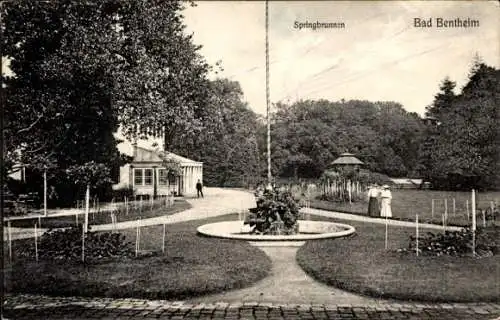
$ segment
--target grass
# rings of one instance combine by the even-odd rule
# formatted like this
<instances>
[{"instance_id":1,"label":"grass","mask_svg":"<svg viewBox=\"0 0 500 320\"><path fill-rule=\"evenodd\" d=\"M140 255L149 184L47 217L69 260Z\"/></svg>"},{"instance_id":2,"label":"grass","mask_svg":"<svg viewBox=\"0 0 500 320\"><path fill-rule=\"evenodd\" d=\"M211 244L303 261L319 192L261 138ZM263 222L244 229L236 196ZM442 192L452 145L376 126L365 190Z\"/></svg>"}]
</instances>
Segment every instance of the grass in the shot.
<instances>
[{"instance_id":1,"label":"grass","mask_svg":"<svg viewBox=\"0 0 500 320\"><path fill-rule=\"evenodd\" d=\"M141 250L158 252L158 256L144 257L135 259L127 258L96 264L81 264L47 261L22 260L16 259L12 265L7 264L6 283L7 292L16 293L31 293L61 296L82 296L124 298L165 299L170 300L181 299L244 287L267 276L271 268L271 261L262 251L246 242L211 238L201 236L196 234L196 227L202 224L237 218L237 215L233 214L205 220L167 225L165 254L161 252L163 232L163 226L142 227L141 232ZM135 228L122 231L128 241L135 242ZM14 241L14 250L21 242Z\"/></svg>"},{"instance_id":2,"label":"grass","mask_svg":"<svg viewBox=\"0 0 500 320\"><path fill-rule=\"evenodd\" d=\"M375 297L428 302L482 302L491 301L498 302L500 298L500 255L485 258L439 256L441 257L406 255L398 253L396 249L408 247L409 235L414 235L415 229L402 227L389 226L388 238L389 250L385 250L385 226L381 225L351 221L347 222L356 228L356 233L352 237L308 242L297 252L297 261L306 272L319 281L352 292ZM312 217L316 219L334 221L333 219ZM428 230L423 229L422 234Z\"/></svg>"},{"instance_id":3,"label":"grass","mask_svg":"<svg viewBox=\"0 0 500 320\"><path fill-rule=\"evenodd\" d=\"M419 214L419 221L427 223L442 224L442 216L445 212L445 206L444 199L447 199L447 225L463 226L467 226L471 225L471 217L468 220L466 204L468 199L469 203L469 212L471 215L471 196L470 192L449 192L425 190L393 190L392 193L393 198L391 207L392 209L393 219L411 221L415 221L415 215ZM367 215L367 209L368 205L367 201L352 202L352 204L346 203L325 201L316 199L311 201L310 206L313 208L357 214L362 215ZM490 201L495 201L500 205L500 192L486 192L477 194L476 201L477 207L484 210L490 206ZM477 221L478 225L482 224L482 215L477 215ZM432 215L432 199L439 199L434 201L434 215ZM455 199L455 213L453 213L453 199Z\"/></svg>"},{"instance_id":4,"label":"grass","mask_svg":"<svg viewBox=\"0 0 500 320\"><path fill-rule=\"evenodd\" d=\"M145 204L142 210L131 208L127 214L124 209L116 213L117 222L135 220L140 217L144 219L154 217L174 214L191 208L191 205L187 201L180 199L176 199L171 207L164 207L150 209L149 204ZM40 218L41 228L47 228L45 229L56 228L61 228L75 226L77 222L74 214L69 216L42 217ZM108 224L112 223L110 212L101 211L96 213L89 213L89 225ZM24 218L26 219L12 220L11 223L11 227L28 228L33 228L35 224L39 223L39 218ZM78 224L84 223L84 214L80 213L78 217Z\"/></svg>"}]
</instances>

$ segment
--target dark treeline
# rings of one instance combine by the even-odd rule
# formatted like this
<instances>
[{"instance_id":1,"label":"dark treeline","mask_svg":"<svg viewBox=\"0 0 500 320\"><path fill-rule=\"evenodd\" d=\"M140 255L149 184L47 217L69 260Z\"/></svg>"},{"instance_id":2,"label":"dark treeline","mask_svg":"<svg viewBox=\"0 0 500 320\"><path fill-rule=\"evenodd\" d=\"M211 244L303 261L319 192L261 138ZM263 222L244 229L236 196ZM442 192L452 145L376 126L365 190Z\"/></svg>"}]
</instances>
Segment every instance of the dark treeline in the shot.
<instances>
[{"instance_id":1,"label":"dark treeline","mask_svg":"<svg viewBox=\"0 0 500 320\"><path fill-rule=\"evenodd\" d=\"M424 129L423 123L416 113L407 113L400 104L393 102L374 102L354 100L348 101L332 102L324 100L314 101L298 101L291 105L277 104L277 111L274 117L272 135L272 150L275 174L280 176L297 178L302 177L312 178L320 176L341 153L349 152L354 154L365 163L365 167L371 171L384 173L390 176L405 176L414 172L418 153L418 148Z\"/></svg>"}]
</instances>

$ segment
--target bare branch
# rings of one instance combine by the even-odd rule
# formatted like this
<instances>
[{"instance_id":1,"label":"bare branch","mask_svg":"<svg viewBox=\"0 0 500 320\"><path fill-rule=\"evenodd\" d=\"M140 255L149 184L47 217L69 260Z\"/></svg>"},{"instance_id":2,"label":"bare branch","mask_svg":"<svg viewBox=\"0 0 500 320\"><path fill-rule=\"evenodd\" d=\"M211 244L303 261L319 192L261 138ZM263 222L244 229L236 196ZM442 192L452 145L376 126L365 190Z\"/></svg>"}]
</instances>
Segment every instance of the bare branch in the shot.
<instances>
[{"instance_id":1,"label":"bare branch","mask_svg":"<svg viewBox=\"0 0 500 320\"><path fill-rule=\"evenodd\" d=\"M20 134L28 131L32 129L43 117L43 115L39 115L37 119L31 124L28 127L18 130L16 134Z\"/></svg>"}]
</instances>

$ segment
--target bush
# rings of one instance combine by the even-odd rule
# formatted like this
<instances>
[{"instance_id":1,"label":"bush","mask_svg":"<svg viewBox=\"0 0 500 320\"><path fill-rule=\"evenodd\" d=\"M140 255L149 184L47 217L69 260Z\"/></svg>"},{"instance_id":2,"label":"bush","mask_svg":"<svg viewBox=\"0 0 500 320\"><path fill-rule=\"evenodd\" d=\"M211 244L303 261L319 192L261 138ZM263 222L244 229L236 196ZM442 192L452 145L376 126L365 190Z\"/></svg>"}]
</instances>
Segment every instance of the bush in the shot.
<instances>
[{"instance_id":1,"label":"bush","mask_svg":"<svg viewBox=\"0 0 500 320\"><path fill-rule=\"evenodd\" d=\"M133 188L129 187L124 187L112 191L112 198L113 198L117 201L122 201L125 197L128 199L133 198L134 196Z\"/></svg>"},{"instance_id":2,"label":"bush","mask_svg":"<svg viewBox=\"0 0 500 320\"><path fill-rule=\"evenodd\" d=\"M435 256L449 255L450 256L467 256L472 253L473 243L473 234L472 229L468 228L457 231L448 231L436 234L429 232L425 235L419 238L419 243L418 252L424 255ZM489 256L498 254L500 246L500 227L495 226L484 228L479 228L476 230L475 249L476 253L481 256ZM401 249L398 251L406 253L411 252L416 252L416 236L410 236L409 249Z\"/></svg>"},{"instance_id":3,"label":"bush","mask_svg":"<svg viewBox=\"0 0 500 320\"><path fill-rule=\"evenodd\" d=\"M251 231L263 234L294 234L298 232L298 228L299 206L289 191L275 190L266 190L262 195L258 195L257 203L257 207L249 209L250 213L245 223L255 228Z\"/></svg>"},{"instance_id":4,"label":"bush","mask_svg":"<svg viewBox=\"0 0 500 320\"><path fill-rule=\"evenodd\" d=\"M48 260L61 261L80 262L82 254L82 225L65 229L55 229L45 232L40 239L38 254L39 258ZM118 233L111 233L107 232L101 233L87 232L85 236L85 258L86 262L96 262L103 259L119 257L132 257L135 253L132 249L132 244L125 241L125 236ZM20 250L20 255L31 258L35 256L35 248L33 243L25 243Z\"/></svg>"}]
</instances>

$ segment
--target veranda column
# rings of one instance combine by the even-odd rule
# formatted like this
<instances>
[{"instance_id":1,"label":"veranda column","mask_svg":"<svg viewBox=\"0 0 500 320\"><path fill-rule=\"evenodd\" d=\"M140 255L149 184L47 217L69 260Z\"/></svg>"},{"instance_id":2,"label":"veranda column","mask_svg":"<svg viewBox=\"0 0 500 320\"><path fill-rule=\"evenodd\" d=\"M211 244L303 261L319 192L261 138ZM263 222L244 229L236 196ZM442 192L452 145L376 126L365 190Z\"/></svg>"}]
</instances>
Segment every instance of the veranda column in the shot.
<instances>
[{"instance_id":1,"label":"veranda column","mask_svg":"<svg viewBox=\"0 0 500 320\"><path fill-rule=\"evenodd\" d=\"M195 188L195 184L196 182L194 180L195 176L194 171L194 166L190 166L190 190L194 190Z\"/></svg>"},{"instance_id":2,"label":"veranda column","mask_svg":"<svg viewBox=\"0 0 500 320\"><path fill-rule=\"evenodd\" d=\"M185 196L187 188L186 184L188 183L186 183L187 177L187 167L184 167L183 170L183 177L182 177L183 179L182 184L183 188L182 188L183 190L182 191Z\"/></svg>"}]
</instances>

